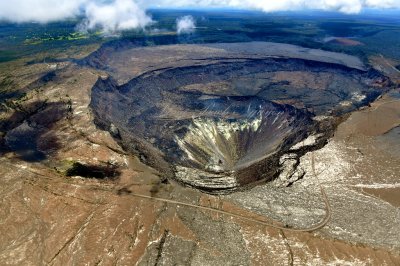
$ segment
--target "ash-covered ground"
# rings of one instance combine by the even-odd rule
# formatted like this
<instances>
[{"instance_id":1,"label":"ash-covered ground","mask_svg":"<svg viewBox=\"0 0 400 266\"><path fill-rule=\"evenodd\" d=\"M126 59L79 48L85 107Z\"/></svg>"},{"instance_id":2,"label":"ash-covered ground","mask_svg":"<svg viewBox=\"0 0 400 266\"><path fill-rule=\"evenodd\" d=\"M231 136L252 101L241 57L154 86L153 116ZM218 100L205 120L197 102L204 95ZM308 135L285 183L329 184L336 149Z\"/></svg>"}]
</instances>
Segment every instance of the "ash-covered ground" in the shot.
<instances>
[{"instance_id":1,"label":"ash-covered ground","mask_svg":"<svg viewBox=\"0 0 400 266\"><path fill-rule=\"evenodd\" d=\"M400 261L399 157L396 136L400 122L399 76L383 57L371 59L369 66L352 56L276 43L257 43L136 47L126 43L119 45L106 45L84 59L59 64L50 76L46 70L30 77L23 100L8 103L8 109L1 114L1 192L0 261L7 265L81 265L305 265L398 265Z\"/></svg>"}]
</instances>

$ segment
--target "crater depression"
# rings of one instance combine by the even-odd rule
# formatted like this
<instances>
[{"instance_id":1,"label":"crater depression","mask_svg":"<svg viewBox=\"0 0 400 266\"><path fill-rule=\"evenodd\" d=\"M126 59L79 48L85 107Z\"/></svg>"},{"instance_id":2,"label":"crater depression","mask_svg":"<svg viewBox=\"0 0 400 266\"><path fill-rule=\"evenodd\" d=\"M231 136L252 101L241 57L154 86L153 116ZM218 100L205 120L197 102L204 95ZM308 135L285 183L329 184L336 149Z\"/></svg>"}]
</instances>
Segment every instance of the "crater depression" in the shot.
<instances>
[{"instance_id":1,"label":"crater depression","mask_svg":"<svg viewBox=\"0 0 400 266\"><path fill-rule=\"evenodd\" d=\"M99 79L92 90L91 105L97 125L111 133L126 150L137 155L146 163L159 170L166 178L210 192L229 192L274 179L283 172L290 172L286 179L301 178L301 174L295 172L298 158L308 151L322 146L332 134L334 128L343 115L373 101L390 85L388 80L374 71L367 69L358 58L347 55L303 48L286 44L264 43L195 45L176 45L147 48L136 47L132 44L115 45L111 43L104 46L82 62L106 71L108 75ZM287 164L288 157L293 163ZM289 164L293 169L285 169Z\"/></svg>"}]
</instances>

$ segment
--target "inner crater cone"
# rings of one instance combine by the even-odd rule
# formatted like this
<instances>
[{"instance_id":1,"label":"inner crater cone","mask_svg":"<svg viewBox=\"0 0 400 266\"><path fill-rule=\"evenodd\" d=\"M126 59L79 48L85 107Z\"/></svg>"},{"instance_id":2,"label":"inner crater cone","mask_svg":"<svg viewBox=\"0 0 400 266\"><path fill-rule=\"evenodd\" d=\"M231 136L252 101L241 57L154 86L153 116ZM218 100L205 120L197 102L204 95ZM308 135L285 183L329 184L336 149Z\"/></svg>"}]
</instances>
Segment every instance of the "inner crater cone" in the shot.
<instances>
[{"instance_id":1,"label":"inner crater cone","mask_svg":"<svg viewBox=\"0 0 400 266\"><path fill-rule=\"evenodd\" d=\"M174 163L176 163L176 176L180 181L202 189L232 189L263 179L267 179L275 175L274 171L278 168L277 159L286 148L303 139L307 132L313 124L308 115L292 107L274 104L255 97L225 97L206 100L202 103L206 108L208 114L188 120L185 126L174 132L175 138L174 152L180 155Z\"/></svg>"}]
</instances>

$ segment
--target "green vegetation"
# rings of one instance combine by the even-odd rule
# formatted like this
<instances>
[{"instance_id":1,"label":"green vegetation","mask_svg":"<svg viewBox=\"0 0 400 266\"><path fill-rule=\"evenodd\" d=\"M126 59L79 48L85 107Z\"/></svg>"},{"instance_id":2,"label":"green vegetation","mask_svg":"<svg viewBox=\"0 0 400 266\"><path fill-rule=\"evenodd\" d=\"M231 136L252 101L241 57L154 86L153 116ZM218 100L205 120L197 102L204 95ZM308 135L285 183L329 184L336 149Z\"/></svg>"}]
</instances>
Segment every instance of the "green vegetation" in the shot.
<instances>
[{"instance_id":1,"label":"green vegetation","mask_svg":"<svg viewBox=\"0 0 400 266\"><path fill-rule=\"evenodd\" d=\"M72 41L86 39L90 38L90 36L89 34L85 34L78 32L74 32L67 35L63 35L59 36L51 37L44 38L36 37L31 38L24 41L24 44L29 45L35 45L40 44L44 42L55 41Z\"/></svg>"},{"instance_id":2,"label":"green vegetation","mask_svg":"<svg viewBox=\"0 0 400 266\"><path fill-rule=\"evenodd\" d=\"M34 57L38 54L44 53L51 54L55 54L69 49L74 46L84 46L92 44L101 43L104 41L100 32L93 32L89 34L84 34L76 31L76 25L80 22L77 20L70 20L72 21L59 22L46 24L30 23L15 24L5 23L0 23L0 63L28 57Z\"/></svg>"}]
</instances>

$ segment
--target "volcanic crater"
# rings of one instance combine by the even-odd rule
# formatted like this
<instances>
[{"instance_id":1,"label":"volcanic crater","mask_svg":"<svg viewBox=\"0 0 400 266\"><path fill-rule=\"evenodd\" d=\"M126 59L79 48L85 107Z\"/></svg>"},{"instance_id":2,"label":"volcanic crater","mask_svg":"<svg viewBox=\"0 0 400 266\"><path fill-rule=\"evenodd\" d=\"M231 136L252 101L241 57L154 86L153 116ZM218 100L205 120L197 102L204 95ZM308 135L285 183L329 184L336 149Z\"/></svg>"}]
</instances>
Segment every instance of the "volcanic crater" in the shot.
<instances>
[{"instance_id":1,"label":"volcanic crater","mask_svg":"<svg viewBox=\"0 0 400 266\"><path fill-rule=\"evenodd\" d=\"M282 172L282 159L286 156L298 158L308 151L322 146L331 135L340 117L374 100L385 91L389 81L375 71L367 70L357 58L351 56L281 44L259 43L244 44L174 45L149 48L123 46L102 48L87 58L84 63L107 71L109 76L100 78L92 89L91 106L97 125L111 133L126 150L139 156L142 161L155 168L167 178L211 193L230 192L274 179ZM318 136L312 144L304 144L304 140L311 136ZM139 64L141 71L136 71Z\"/></svg>"}]
</instances>

